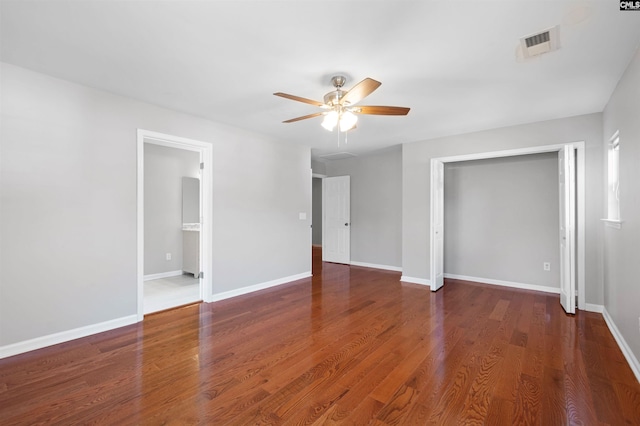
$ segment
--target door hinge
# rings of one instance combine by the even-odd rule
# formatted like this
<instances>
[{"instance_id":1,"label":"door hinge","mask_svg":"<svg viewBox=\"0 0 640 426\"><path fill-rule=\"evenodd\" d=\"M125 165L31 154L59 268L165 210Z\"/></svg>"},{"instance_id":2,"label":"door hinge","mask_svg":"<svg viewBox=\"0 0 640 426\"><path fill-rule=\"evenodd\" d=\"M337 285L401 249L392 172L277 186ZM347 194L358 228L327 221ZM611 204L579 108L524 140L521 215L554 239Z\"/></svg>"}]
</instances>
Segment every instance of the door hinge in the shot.
<instances>
[{"instance_id":1,"label":"door hinge","mask_svg":"<svg viewBox=\"0 0 640 426\"><path fill-rule=\"evenodd\" d=\"M200 164L200 169L203 170L204 168L204 164L202 161Z\"/></svg>"}]
</instances>

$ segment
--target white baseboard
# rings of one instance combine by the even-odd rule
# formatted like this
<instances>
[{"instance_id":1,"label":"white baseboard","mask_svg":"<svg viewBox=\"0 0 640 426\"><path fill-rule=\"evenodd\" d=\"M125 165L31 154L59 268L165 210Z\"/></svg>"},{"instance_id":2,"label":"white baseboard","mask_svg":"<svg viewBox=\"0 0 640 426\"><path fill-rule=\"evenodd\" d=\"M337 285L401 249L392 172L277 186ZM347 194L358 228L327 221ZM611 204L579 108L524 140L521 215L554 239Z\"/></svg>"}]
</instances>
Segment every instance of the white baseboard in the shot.
<instances>
[{"instance_id":1,"label":"white baseboard","mask_svg":"<svg viewBox=\"0 0 640 426\"><path fill-rule=\"evenodd\" d=\"M400 267L385 265L376 264L361 262L351 261L350 264L354 266L358 266L371 268L378 269L393 271L398 272L402 272L402 268Z\"/></svg>"},{"instance_id":2,"label":"white baseboard","mask_svg":"<svg viewBox=\"0 0 640 426\"><path fill-rule=\"evenodd\" d=\"M543 292L556 294L560 294L560 289L556 288L530 284L514 282L499 280L467 276L452 274L445 273L444 276L445 278L476 282L486 284L502 286L516 288L521 289L538 291Z\"/></svg>"},{"instance_id":3,"label":"white baseboard","mask_svg":"<svg viewBox=\"0 0 640 426\"><path fill-rule=\"evenodd\" d=\"M640 363L631 350L606 309L607 308L603 308L602 314L607 325L612 334L626 359L636 378L640 383Z\"/></svg>"},{"instance_id":4,"label":"white baseboard","mask_svg":"<svg viewBox=\"0 0 640 426\"><path fill-rule=\"evenodd\" d=\"M422 285L429 286L431 285L430 280L412 277L407 277L409 276L402 275L400 279L400 281L409 283L418 284Z\"/></svg>"},{"instance_id":5,"label":"white baseboard","mask_svg":"<svg viewBox=\"0 0 640 426\"><path fill-rule=\"evenodd\" d=\"M604 306L595 304L586 303L585 306L585 310L589 312L602 313L604 312Z\"/></svg>"},{"instance_id":6,"label":"white baseboard","mask_svg":"<svg viewBox=\"0 0 640 426\"><path fill-rule=\"evenodd\" d=\"M219 301L265 289L288 283L294 281L310 277L312 276L311 272L310 271L286 277L237 289L220 293L214 294L211 301L214 302Z\"/></svg>"},{"instance_id":7,"label":"white baseboard","mask_svg":"<svg viewBox=\"0 0 640 426\"><path fill-rule=\"evenodd\" d=\"M177 276L179 276L183 274L183 270L178 270L176 271L172 271L161 273L154 274L144 275L143 280L146 281L158 279L167 278Z\"/></svg>"},{"instance_id":8,"label":"white baseboard","mask_svg":"<svg viewBox=\"0 0 640 426\"><path fill-rule=\"evenodd\" d=\"M137 315L132 315L74 329L48 335L28 340L7 345L0 347L0 359L57 344L122 327L138 322Z\"/></svg>"}]
</instances>

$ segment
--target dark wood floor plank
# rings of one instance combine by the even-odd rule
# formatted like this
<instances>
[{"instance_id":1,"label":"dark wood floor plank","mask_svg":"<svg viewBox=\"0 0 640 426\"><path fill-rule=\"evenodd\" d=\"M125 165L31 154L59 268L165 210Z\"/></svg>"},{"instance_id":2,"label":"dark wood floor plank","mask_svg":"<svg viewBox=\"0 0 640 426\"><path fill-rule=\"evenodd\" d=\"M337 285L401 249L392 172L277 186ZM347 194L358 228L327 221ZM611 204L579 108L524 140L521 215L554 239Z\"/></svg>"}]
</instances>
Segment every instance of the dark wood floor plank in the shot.
<instances>
[{"instance_id":1,"label":"dark wood floor plank","mask_svg":"<svg viewBox=\"0 0 640 426\"><path fill-rule=\"evenodd\" d=\"M591 389L591 383L588 377L581 358L578 351L573 351L573 357L569 351L564 353L568 361L565 365L564 384L567 415L570 424L598 424L597 416L595 412Z\"/></svg>"},{"instance_id":2,"label":"dark wood floor plank","mask_svg":"<svg viewBox=\"0 0 640 426\"><path fill-rule=\"evenodd\" d=\"M435 294L424 286L399 282L400 273L321 262L319 250L313 249L314 277L212 304L197 304L148 316L141 323L0 360L0 425L64 424L175 425L205 424L228 425L265 424L363 425L482 424L640 424L640 386L600 314L579 311L575 316L564 314L556 295L449 279Z\"/></svg>"},{"instance_id":3,"label":"dark wood floor plank","mask_svg":"<svg viewBox=\"0 0 640 426\"><path fill-rule=\"evenodd\" d=\"M541 406L542 392L540 380L523 372L520 377L518 390L512 417L514 424L531 425L536 425L541 424Z\"/></svg>"},{"instance_id":4,"label":"dark wood floor plank","mask_svg":"<svg viewBox=\"0 0 640 426\"><path fill-rule=\"evenodd\" d=\"M540 324L532 323L531 322L526 338L521 338L520 343L524 343L525 350L522 368L522 372L536 378L539 383L542 379L544 368L545 349L544 345L545 337L544 326Z\"/></svg>"},{"instance_id":5,"label":"dark wood floor plank","mask_svg":"<svg viewBox=\"0 0 640 426\"><path fill-rule=\"evenodd\" d=\"M621 414L624 418L624 422L627 424L640 425L640 389L636 386L618 382L612 382L619 400L619 404L622 410Z\"/></svg>"},{"instance_id":6,"label":"dark wood floor plank","mask_svg":"<svg viewBox=\"0 0 640 426\"><path fill-rule=\"evenodd\" d=\"M430 341L426 340L422 340L407 354L402 356L399 363L375 389L373 389L369 396L383 403L389 400L396 392L400 388L404 385L406 378L412 374L428 356L430 352Z\"/></svg>"},{"instance_id":7,"label":"dark wood floor plank","mask_svg":"<svg viewBox=\"0 0 640 426\"><path fill-rule=\"evenodd\" d=\"M491 391L496 385L500 377L500 371L504 362L507 344L496 337L493 344L486 355L481 359L478 372L467 394L464 405L464 409L460 411L457 422L467 424L483 424L484 420L487 416L491 398L492 398Z\"/></svg>"},{"instance_id":8,"label":"dark wood floor plank","mask_svg":"<svg viewBox=\"0 0 640 426\"><path fill-rule=\"evenodd\" d=\"M544 367L544 371L542 383L543 395L542 395L541 418L541 424L546 425L559 425L568 424L564 391L563 374L562 370L558 370L550 367Z\"/></svg>"},{"instance_id":9,"label":"dark wood floor plank","mask_svg":"<svg viewBox=\"0 0 640 426\"><path fill-rule=\"evenodd\" d=\"M514 403L510 400L506 400L495 396L491 401L488 410L487 415L482 424L499 426L504 425L512 425L517 424L513 422Z\"/></svg>"},{"instance_id":10,"label":"dark wood floor plank","mask_svg":"<svg viewBox=\"0 0 640 426\"><path fill-rule=\"evenodd\" d=\"M500 321L502 321L506 313L510 303L510 300L500 299L489 316L489 319Z\"/></svg>"},{"instance_id":11,"label":"dark wood floor plank","mask_svg":"<svg viewBox=\"0 0 640 426\"><path fill-rule=\"evenodd\" d=\"M498 398L507 401L515 401L520 374L522 373L522 364L524 357L525 348L520 346L508 345L505 350L504 361L499 373L500 377L495 386L493 386L490 390L494 398Z\"/></svg>"},{"instance_id":12,"label":"dark wood floor plank","mask_svg":"<svg viewBox=\"0 0 640 426\"><path fill-rule=\"evenodd\" d=\"M376 420L375 416L380 410L383 404L375 399L367 397L342 421L337 424L342 424L356 426L364 425L379 426L383 426L384 424Z\"/></svg>"},{"instance_id":13,"label":"dark wood floor plank","mask_svg":"<svg viewBox=\"0 0 640 426\"><path fill-rule=\"evenodd\" d=\"M439 424L451 424L456 423L456 419L460 417L465 401L473 383L482 367L482 362L485 356L488 355L493 339L498 336L498 324L496 321L488 320L488 312L484 312L485 321L476 320L476 326L468 338L472 339L473 343L462 364L457 368L454 376L449 377L449 384L440 397L440 399L434 408L429 422Z\"/></svg>"}]
</instances>

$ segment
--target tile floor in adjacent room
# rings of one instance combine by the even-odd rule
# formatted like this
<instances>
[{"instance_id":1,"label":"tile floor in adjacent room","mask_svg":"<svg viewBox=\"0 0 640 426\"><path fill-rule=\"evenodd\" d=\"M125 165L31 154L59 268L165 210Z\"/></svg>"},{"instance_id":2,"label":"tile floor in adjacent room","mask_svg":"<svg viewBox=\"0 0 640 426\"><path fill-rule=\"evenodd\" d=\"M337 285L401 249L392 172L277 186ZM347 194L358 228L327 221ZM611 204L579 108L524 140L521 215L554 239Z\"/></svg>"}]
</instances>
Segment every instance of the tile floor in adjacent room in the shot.
<instances>
[{"instance_id":1,"label":"tile floor in adjacent room","mask_svg":"<svg viewBox=\"0 0 640 426\"><path fill-rule=\"evenodd\" d=\"M182 275L146 281L144 283L144 313L147 314L187 304L201 300L200 294L199 279L195 278L192 274L184 274Z\"/></svg>"}]
</instances>

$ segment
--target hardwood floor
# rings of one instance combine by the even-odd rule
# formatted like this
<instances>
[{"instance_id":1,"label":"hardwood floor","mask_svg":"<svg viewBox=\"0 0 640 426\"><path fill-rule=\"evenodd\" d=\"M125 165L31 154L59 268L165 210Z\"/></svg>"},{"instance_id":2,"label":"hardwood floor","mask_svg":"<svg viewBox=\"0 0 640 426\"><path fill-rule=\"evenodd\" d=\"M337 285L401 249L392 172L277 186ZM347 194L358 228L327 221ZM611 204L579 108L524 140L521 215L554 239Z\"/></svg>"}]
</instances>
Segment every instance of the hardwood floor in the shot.
<instances>
[{"instance_id":1,"label":"hardwood floor","mask_svg":"<svg viewBox=\"0 0 640 426\"><path fill-rule=\"evenodd\" d=\"M573 317L564 315L557 296L451 280L437 294L422 286L399 283L399 273L322 263L314 255L314 277L245 296L211 304L198 304L149 316L141 323L6 359L0 361L0 424L213 424L217 425L290 424L416 425L431 424L559 425L568 424L640 424L640 386L599 314L580 312Z\"/></svg>"}]
</instances>

